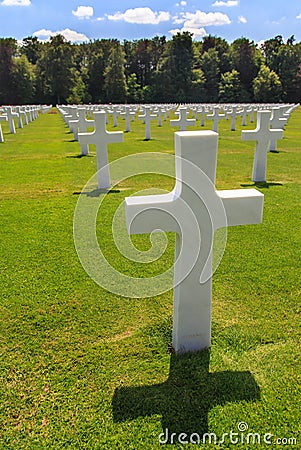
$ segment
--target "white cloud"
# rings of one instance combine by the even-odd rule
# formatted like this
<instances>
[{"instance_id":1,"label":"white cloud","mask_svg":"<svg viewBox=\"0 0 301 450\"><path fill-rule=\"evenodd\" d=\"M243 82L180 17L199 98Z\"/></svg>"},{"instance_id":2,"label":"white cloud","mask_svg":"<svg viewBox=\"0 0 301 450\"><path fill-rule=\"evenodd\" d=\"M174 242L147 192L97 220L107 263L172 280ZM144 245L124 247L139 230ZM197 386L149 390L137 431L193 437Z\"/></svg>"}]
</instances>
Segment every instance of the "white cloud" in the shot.
<instances>
[{"instance_id":1,"label":"white cloud","mask_svg":"<svg viewBox=\"0 0 301 450\"><path fill-rule=\"evenodd\" d=\"M31 1L29 0L3 0L1 4L3 6L29 6L31 5Z\"/></svg>"},{"instance_id":2,"label":"white cloud","mask_svg":"<svg viewBox=\"0 0 301 450\"><path fill-rule=\"evenodd\" d=\"M231 23L231 21L227 15L218 12L214 12L206 13L198 10L194 13L188 13L190 12L182 13L178 16L173 17L173 24L183 24L182 29L172 29L168 31L173 35L179 32L183 32L187 31L193 34L194 38L204 37L208 34L204 27L207 26L212 26L227 25Z\"/></svg>"},{"instance_id":3,"label":"white cloud","mask_svg":"<svg viewBox=\"0 0 301 450\"><path fill-rule=\"evenodd\" d=\"M301 19L301 13L295 17L298 19Z\"/></svg>"},{"instance_id":4,"label":"white cloud","mask_svg":"<svg viewBox=\"0 0 301 450\"><path fill-rule=\"evenodd\" d=\"M228 16L222 13L217 12L213 12L207 13L198 10L194 13L185 12L187 13L181 13L181 18L177 17L174 23L184 23L184 27L193 28L197 28L205 26L212 26L227 25L231 23L231 22Z\"/></svg>"},{"instance_id":5,"label":"white cloud","mask_svg":"<svg viewBox=\"0 0 301 450\"><path fill-rule=\"evenodd\" d=\"M94 13L93 7L89 6L79 6L78 5L77 10L73 11L72 9L72 14L80 19L88 19L92 17Z\"/></svg>"},{"instance_id":6,"label":"white cloud","mask_svg":"<svg viewBox=\"0 0 301 450\"><path fill-rule=\"evenodd\" d=\"M181 24L186 20L182 18L184 17L174 16L172 19L172 23L175 24Z\"/></svg>"},{"instance_id":7,"label":"white cloud","mask_svg":"<svg viewBox=\"0 0 301 450\"><path fill-rule=\"evenodd\" d=\"M193 28L185 27L185 26L181 29L175 29L169 30L169 34L170 32L173 36L174 35L178 33L189 32L193 34L193 38L195 39L203 37L207 35L208 34L204 28L203 27L199 28Z\"/></svg>"},{"instance_id":8,"label":"white cloud","mask_svg":"<svg viewBox=\"0 0 301 450\"><path fill-rule=\"evenodd\" d=\"M142 7L141 8L127 9L124 13L118 12L113 15L109 15L107 16L109 20L118 21L124 21L129 23L138 24L158 24L162 22L170 20L170 16L169 12L164 11L156 12L152 11L149 7Z\"/></svg>"},{"instance_id":9,"label":"white cloud","mask_svg":"<svg viewBox=\"0 0 301 450\"><path fill-rule=\"evenodd\" d=\"M257 48L261 49L261 47L265 42L265 40L261 40L259 41L258 41L256 45L257 47Z\"/></svg>"},{"instance_id":10,"label":"white cloud","mask_svg":"<svg viewBox=\"0 0 301 450\"><path fill-rule=\"evenodd\" d=\"M89 39L86 35L77 32L68 28L66 28L66 29L58 31L54 31L43 29L37 31L33 33L33 37L34 36L41 38L49 39L49 38L58 34L60 34L64 36L68 41L75 42L79 42L88 41Z\"/></svg>"},{"instance_id":11,"label":"white cloud","mask_svg":"<svg viewBox=\"0 0 301 450\"><path fill-rule=\"evenodd\" d=\"M238 0L229 0L227 1L215 1L212 6L218 7L220 6L231 7L238 6L239 2Z\"/></svg>"},{"instance_id":12,"label":"white cloud","mask_svg":"<svg viewBox=\"0 0 301 450\"><path fill-rule=\"evenodd\" d=\"M238 22L244 24L248 23L247 22L247 19L243 16L239 16L238 18Z\"/></svg>"}]
</instances>

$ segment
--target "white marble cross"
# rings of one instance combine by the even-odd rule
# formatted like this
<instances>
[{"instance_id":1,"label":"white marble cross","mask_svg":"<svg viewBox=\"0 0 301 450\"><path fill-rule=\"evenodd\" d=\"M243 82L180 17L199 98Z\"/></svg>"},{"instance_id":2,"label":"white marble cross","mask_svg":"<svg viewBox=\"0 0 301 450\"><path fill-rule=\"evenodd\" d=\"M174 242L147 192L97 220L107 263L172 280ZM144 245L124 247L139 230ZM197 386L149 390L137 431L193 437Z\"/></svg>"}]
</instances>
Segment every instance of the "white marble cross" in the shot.
<instances>
[{"instance_id":1,"label":"white marble cross","mask_svg":"<svg viewBox=\"0 0 301 450\"><path fill-rule=\"evenodd\" d=\"M214 132L218 132L218 128L219 120L220 120L225 117L225 114L220 114L219 111L220 110L219 106L215 106L213 109L213 110L212 114L208 114L207 117L208 119L213 120L213 125L212 129Z\"/></svg>"},{"instance_id":2,"label":"white marble cross","mask_svg":"<svg viewBox=\"0 0 301 450\"><path fill-rule=\"evenodd\" d=\"M246 126L247 118L247 117L252 111L252 106L251 108L247 106L244 106L242 112L242 126Z\"/></svg>"},{"instance_id":3,"label":"white marble cross","mask_svg":"<svg viewBox=\"0 0 301 450\"><path fill-rule=\"evenodd\" d=\"M201 117L200 120L200 124L203 128L205 124L205 120L206 108L205 106L200 106L200 108L198 110L198 115L199 113Z\"/></svg>"},{"instance_id":4,"label":"white marble cross","mask_svg":"<svg viewBox=\"0 0 301 450\"><path fill-rule=\"evenodd\" d=\"M0 143L4 142L4 139L1 125L0 123ZM8 120L6 115L0 115L0 122L2 121L6 121Z\"/></svg>"},{"instance_id":5,"label":"white marble cross","mask_svg":"<svg viewBox=\"0 0 301 450\"><path fill-rule=\"evenodd\" d=\"M17 115L18 119L18 128L21 128L22 130L23 126L22 115L21 108L20 106L16 106L15 109L16 112L18 116Z\"/></svg>"},{"instance_id":6,"label":"white marble cross","mask_svg":"<svg viewBox=\"0 0 301 450\"><path fill-rule=\"evenodd\" d=\"M20 111L19 114L22 120L24 125L28 125L27 115L25 111L25 109L23 106L21 109L20 107Z\"/></svg>"},{"instance_id":7,"label":"white marble cross","mask_svg":"<svg viewBox=\"0 0 301 450\"><path fill-rule=\"evenodd\" d=\"M202 350L210 346L211 338L212 266L212 248L214 231L225 226L261 223L263 208L263 195L255 189L245 189L225 191L216 191L214 186L216 169L218 134L211 131L175 132L176 183L174 190L167 194L125 198L126 222L129 234L143 234L159 230L176 232L176 241L174 277L173 346L176 353Z\"/></svg>"},{"instance_id":8,"label":"white marble cross","mask_svg":"<svg viewBox=\"0 0 301 450\"><path fill-rule=\"evenodd\" d=\"M281 129L283 130L285 125L286 125L288 118L282 116L280 107L273 107L272 110L272 114L270 122L270 125L272 129ZM277 149L277 139L273 139L275 138L273 136L270 141L270 145L269 150L272 151L276 151Z\"/></svg>"},{"instance_id":9,"label":"white marble cross","mask_svg":"<svg viewBox=\"0 0 301 450\"><path fill-rule=\"evenodd\" d=\"M238 110L238 106L234 106L233 105L232 110L229 114L230 117L231 115L231 122L230 129L231 131L235 131L236 127L236 118L242 114L242 113L243 112Z\"/></svg>"},{"instance_id":10,"label":"white marble cross","mask_svg":"<svg viewBox=\"0 0 301 450\"><path fill-rule=\"evenodd\" d=\"M150 140L151 138L151 128L150 123L151 125L151 120L155 120L157 116L155 114L151 114L151 109L149 106L145 106L145 111L143 115L139 115L138 118L139 120L143 120L145 124L145 140Z\"/></svg>"},{"instance_id":11,"label":"white marble cross","mask_svg":"<svg viewBox=\"0 0 301 450\"><path fill-rule=\"evenodd\" d=\"M252 180L255 182L265 182L266 180L267 152L269 151L270 143L271 139L277 140L278 139L282 139L283 135L283 130L279 129L270 129L270 125L271 111L257 111L257 125L255 130L246 131L242 131L242 140L251 140L256 141L256 143L254 159L252 175Z\"/></svg>"},{"instance_id":12,"label":"white marble cross","mask_svg":"<svg viewBox=\"0 0 301 450\"><path fill-rule=\"evenodd\" d=\"M113 115L114 123L114 127L117 127L118 125L118 115L119 117L121 110L120 112L120 107L118 105L114 105L113 108Z\"/></svg>"},{"instance_id":13,"label":"white marble cross","mask_svg":"<svg viewBox=\"0 0 301 450\"><path fill-rule=\"evenodd\" d=\"M108 151L107 146L111 143L123 142L123 132L108 132L106 129L106 112L104 111L94 112L94 118L95 128L92 133L79 133L78 137L80 145L85 144L92 144L96 145L97 168L98 172L98 189L106 189L110 187L110 174L108 164ZM99 172L101 168L101 176Z\"/></svg>"},{"instance_id":14,"label":"white marble cross","mask_svg":"<svg viewBox=\"0 0 301 450\"><path fill-rule=\"evenodd\" d=\"M126 122L126 132L130 132L130 122L132 117L135 116L135 113L131 111L131 110L130 106L125 106L125 111L122 113L120 113L120 116L125 118Z\"/></svg>"},{"instance_id":15,"label":"white marble cross","mask_svg":"<svg viewBox=\"0 0 301 450\"><path fill-rule=\"evenodd\" d=\"M78 110L78 133L85 133L86 132L88 127L93 126L94 126L94 120L88 120L86 117L86 108L84 107L79 107ZM89 149L88 144L80 144L81 149L81 153L83 156L88 155L89 151ZM77 135L77 141L78 139L78 134Z\"/></svg>"},{"instance_id":16,"label":"white marble cross","mask_svg":"<svg viewBox=\"0 0 301 450\"><path fill-rule=\"evenodd\" d=\"M18 117L17 113L15 113L12 111L12 107L9 106L5 108L5 113L7 116L9 124L10 132L11 134L15 134L16 133L14 121L14 117Z\"/></svg>"},{"instance_id":17,"label":"white marble cross","mask_svg":"<svg viewBox=\"0 0 301 450\"><path fill-rule=\"evenodd\" d=\"M27 107L26 106L25 111L27 118L27 123L31 122L33 121L32 112L30 108L31 107Z\"/></svg>"},{"instance_id":18,"label":"white marble cross","mask_svg":"<svg viewBox=\"0 0 301 450\"><path fill-rule=\"evenodd\" d=\"M163 106L158 106L157 109L156 113L158 116L158 126L161 127L162 125L162 117L163 115L165 121L166 119L166 111Z\"/></svg>"},{"instance_id":19,"label":"white marble cross","mask_svg":"<svg viewBox=\"0 0 301 450\"><path fill-rule=\"evenodd\" d=\"M170 126L178 126L180 127L180 131L185 131L188 125L189 126L195 126L196 124L196 120L194 119L188 119L187 117L189 113L186 107L180 107L178 111L179 115L179 118L174 120L170 120Z\"/></svg>"}]
</instances>

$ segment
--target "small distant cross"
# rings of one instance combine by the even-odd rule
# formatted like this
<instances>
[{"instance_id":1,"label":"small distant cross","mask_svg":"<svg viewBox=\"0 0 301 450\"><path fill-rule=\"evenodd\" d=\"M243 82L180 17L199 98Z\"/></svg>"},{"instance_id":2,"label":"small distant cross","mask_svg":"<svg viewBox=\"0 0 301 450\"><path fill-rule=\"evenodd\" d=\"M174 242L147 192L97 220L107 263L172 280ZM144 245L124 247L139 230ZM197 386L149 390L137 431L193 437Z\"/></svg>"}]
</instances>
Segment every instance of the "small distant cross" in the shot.
<instances>
[{"instance_id":1,"label":"small distant cross","mask_svg":"<svg viewBox=\"0 0 301 450\"><path fill-rule=\"evenodd\" d=\"M287 122L288 118L282 116L282 112L280 108L281 107L273 107L272 110L272 114L270 122L270 125L272 129L280 129L284 130L284 128ZM277 149L277 141L278 140L273 137L272 136L270 143L269 151L276 151Z\"/></svg>"},{"instance_id":2,"label":"small distant cross","mask_svg":"<svg viewBox=\"0 0 301 450\"><path fill-rule=\"evenodd\" d=\"M215 106L213 109L213 110L212 114L208 114L207 117L208 119L213 120L213 126L212 130L215 132L218 132L218 125L220 120L225 117L225 114L220 114L219 111L220 110L219 106Z\"/></svg>"},{"instance_id":3,"label":"small distant cross","mask_svg":"<svg viewBox=\"0 0 301 450\"><path fill-rule=\"evenodd\" d=\"M94 126L94 120L88 120L86 117L86 108L82 107L78 107L78 133L85 133L86 132L88 127L93 126ZM89 151L89 149L88 144L81 144L81 154L85 156L86 155L88 155ZM77 135L77 140L78 138L78 134Z\"/></svg>"},{"instance_id":4,"label":"small distant cross","mask_svg":"<svg viewBox=\"0 0 301 450\"><path fill-rule=\"evenodd\" d=\"M179 111L179 118L174 120L170 120L170 126L175 127L175 126L179 126L180 127L180 131L186 131L188 125L189 126L195 126L196 124L196 120L194 119L188 119L187 117L189 113L186 107L180 107L178 113Z\"/></svg>"},{"instance_id":5,"label":"small distant cross","mask_svg":"<svg viewBox=\"0 0 301 450\"><path fill-rule=\"evenodd\" d=\"M135 116L135 112L132 112L130 107L128 106L126 106L125 109L126 110L122 113L120 115L125 118L126 122L126 132L130 132L130 122L132 117Z\"/></svg>"},{"instance_id":6,"label":"small distant cross","mask_svg":"<svg viewBox=\"0 0 301 450\"><path fill-rule=\"evenodd\" d=\"M150 140L151 138L151 128L150 123L151 125L151 120L155 120L157 116L155 114L151 114L151 109L149 106L145 106L145 111L143 115L139 115L138 118L139 120L143 120L145 124L145 138L146 140Z\"/></svg>"}]
</instances>

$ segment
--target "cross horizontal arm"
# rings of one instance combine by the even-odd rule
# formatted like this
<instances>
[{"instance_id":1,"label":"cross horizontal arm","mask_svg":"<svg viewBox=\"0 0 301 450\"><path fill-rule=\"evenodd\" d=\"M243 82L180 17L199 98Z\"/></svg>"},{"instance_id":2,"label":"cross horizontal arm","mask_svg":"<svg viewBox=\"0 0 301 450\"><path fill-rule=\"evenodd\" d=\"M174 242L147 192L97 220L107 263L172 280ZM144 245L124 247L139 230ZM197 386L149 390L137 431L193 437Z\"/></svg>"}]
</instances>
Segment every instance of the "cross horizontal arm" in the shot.
<instances>
[{"instance_id":1,"label":"cross horizontal arm","mask_svg":"<svg viewBox=\"0 0 301 450\"><path fill-rule=\"evenodd\" d=\"M180 232L180 228L173 212L174 210L175 196L174 191L167 194L144 196L129 197L125 199L126 223L127 229L129 234L137 234L150 233L155 230L162 229L164 224L164 231Z\"/></svg>"},{"instance_id":2,"label":"cross horizontal arm","mask_svg":"<svg viewBox=\"0 0 301 450\"><path fill-rule=\"evenodd\" d=\"M264 199L264 195L255 189L251 189L245 190L240 189L236 190L222 190L217 192L223 203L225 209L227 220L227 225L232 226L254 224L258 224L262 222Z\"/></svg>"},{"instance_id":3,"label":"cross horizontal arm","mask_svg":"<svg viewBox=\"0 0 301 450\"><path fill-rule=\"evenodd\" d=\"M96 145L99 141L99 139L96 134L94 130L93 132L89 133L79 133L78 135L79 143L82 144L94 144Z\"/></svg>"}]
</instances>

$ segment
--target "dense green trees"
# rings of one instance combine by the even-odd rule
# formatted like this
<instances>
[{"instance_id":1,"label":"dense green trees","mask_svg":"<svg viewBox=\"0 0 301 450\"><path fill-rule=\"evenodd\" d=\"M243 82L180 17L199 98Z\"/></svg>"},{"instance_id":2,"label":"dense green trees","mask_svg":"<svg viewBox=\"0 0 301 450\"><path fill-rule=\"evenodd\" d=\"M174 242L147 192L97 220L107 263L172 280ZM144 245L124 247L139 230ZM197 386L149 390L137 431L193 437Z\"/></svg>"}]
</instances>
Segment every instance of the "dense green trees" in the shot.
<instances>
[{"instance_id":1,"label":"dense green trees","mask_svg":"<svg viewBox=\"0 0 301 450\"><path fill-rule=\"evenodd\" d=\"M169 42L164 36L119 43L118 39L102 39L80 44L72 44L60 35L52 36L49 41L42 43L35 37L26 37L20 46L14 38L0 38L0 104L35 103L73 103L176 102L279 102L301 102L301 43L296 43L293 35L285 42L281 36L277 36L264 42L260 48L252 41L246 38L236 39L230 44L222 38L214 36L205 36L202 41L194 42L189 32L177 33Z\"/></svg>"}]
</instances>

